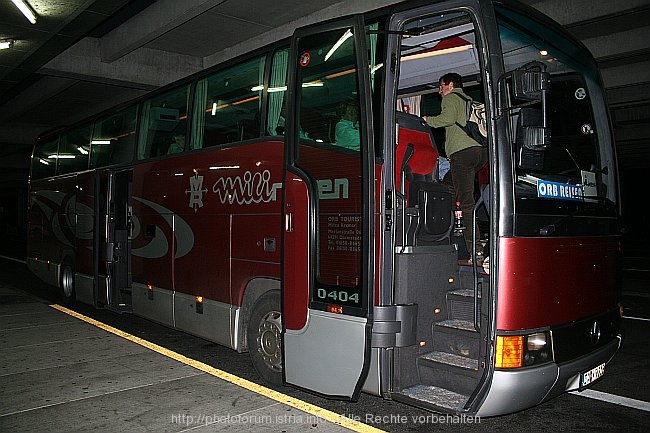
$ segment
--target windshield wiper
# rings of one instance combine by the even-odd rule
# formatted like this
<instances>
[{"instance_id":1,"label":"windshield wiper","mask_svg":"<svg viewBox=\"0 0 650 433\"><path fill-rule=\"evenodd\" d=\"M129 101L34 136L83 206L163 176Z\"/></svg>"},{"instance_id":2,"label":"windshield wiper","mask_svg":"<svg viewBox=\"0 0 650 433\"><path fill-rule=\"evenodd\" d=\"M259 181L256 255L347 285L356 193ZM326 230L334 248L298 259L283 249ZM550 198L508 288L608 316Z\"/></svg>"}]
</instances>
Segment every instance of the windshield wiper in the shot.
<instances>
[{"instance_id":1,"label":"windshield wiper","mask_svg":"<svg viewBox=\"0 0 650 433\"><path fill-rule=\"evenodd\" d=\"M543 227L539 229L539 234L542 236L551 236L556 230L556 226L558 226L565 223L568 219L572 218L579 212L580 208L578 208L570 213L558 219L554 222Z\"/></svg>"},{"instance_id":2,"label":"windshield wiper","mask_svg":"<svg viewBox=\"0 0 650 433\"><path fill-rule=\"evenodd\" d=\"M563 225L568 219L572 218L578 214L582 208L580 206L568 214L561 217L552 223L545 226L539 229L539 234L542 236L550 236L556 231L557 227ZM583 199L588 200L592 200L596 201L600 204L614 204L610 199L606 197L593 195L594 196L583 196Z\"/></svg>"}]
</instances>

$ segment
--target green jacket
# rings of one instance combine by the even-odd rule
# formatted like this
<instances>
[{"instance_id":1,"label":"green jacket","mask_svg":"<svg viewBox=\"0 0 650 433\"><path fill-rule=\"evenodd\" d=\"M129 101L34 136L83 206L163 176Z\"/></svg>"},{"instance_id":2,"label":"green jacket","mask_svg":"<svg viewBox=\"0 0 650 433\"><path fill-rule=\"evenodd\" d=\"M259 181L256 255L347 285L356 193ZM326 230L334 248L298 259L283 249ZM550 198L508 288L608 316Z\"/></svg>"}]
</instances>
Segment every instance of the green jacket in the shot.
<instances>
[{"instance_id":1,"label":"green jacket","mask_svg":"<svg viewBox=\"0 0 650 433\"><path fill-rule=\"evenodd\" d=\"M474 146L481 146L475 141L466 134L459 126L455 124L457 122L462 125L465 125L467 119L466 102L461 97L454 95L454 93L462 95L469 98L461 89L455 88L447 95L442 98L441 107L441 113L436 116L432 116L428 117L427 122L430 126L437 128L444 127L446 132L445 151L448 156L461 150Z\"/></svg>"}]
</instances>

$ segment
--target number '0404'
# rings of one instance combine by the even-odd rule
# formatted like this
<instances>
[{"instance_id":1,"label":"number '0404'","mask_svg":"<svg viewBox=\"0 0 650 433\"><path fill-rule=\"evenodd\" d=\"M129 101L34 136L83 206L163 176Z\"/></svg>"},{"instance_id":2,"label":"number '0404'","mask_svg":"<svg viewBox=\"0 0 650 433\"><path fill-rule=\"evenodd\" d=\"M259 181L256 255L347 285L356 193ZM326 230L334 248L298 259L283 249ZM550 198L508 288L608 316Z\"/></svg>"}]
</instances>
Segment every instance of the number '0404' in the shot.
<instances>
[{"instance_id":1,"label":"number '0404'","mask_svg":"<svg viewBox=\"0 0 650 433\"><path fill-rule=\"evenodd\" d=\"M346 291L328 290L321 288L317 290L317 295L319 299L323 300L332 301L336 301L344 303L350 302L357 303L359 302L359 293L354 293L350 294Z\"/></svg>"}]
</instances>

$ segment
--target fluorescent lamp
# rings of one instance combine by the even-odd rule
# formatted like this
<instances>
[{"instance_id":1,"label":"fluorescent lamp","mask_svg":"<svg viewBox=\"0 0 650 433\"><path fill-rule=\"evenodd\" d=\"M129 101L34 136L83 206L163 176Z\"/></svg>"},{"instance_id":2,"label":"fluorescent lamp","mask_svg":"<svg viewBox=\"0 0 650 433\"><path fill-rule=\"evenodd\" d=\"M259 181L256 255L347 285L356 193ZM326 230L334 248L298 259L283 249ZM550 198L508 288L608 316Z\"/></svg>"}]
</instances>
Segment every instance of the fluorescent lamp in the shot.
<instances>
[{"instance_id":1,"label":"fluorescent lamp","mask_svg":"<svg viewBox=\"0 0 650 433\"><path fill-rule=\"evenodd\" d=\"M36 15L30 5L23 0L12 0L16 7L20 10L30 23L35 24L36 22Z\"/></svg>"},{"instance_id":2,"label":"fluorescent lamp","mask_svg":"<svg viewBox=\"0 0 650 433\"><path fill-rule=\"evenodd\" d=\"M8 49L12 48L14 44L14 40L12 39L6 39L8 40L4 40L0 41L0 50L4 49Z\"/></svg>"},{"instance_id":3,"label":"fluorescent lamp","mask_svg":"<svg viewBox=\"0 0 650 433\"><path fill-rule=\"evenodd\" d=\"M449 54L461 52L469 50L472 48L472 44L466 45L449 48L431 51L422 52L415 54L402 56L401 60L402 62L412 60L420 59L429 57Z\"/></svg>"},{"instance_id":4,"label":"fluorescent lamp","mask_svg":"<svg viewBox=\"0 0 650 433\"><path fill-rule=\"evenodd\" d=\"M324 59L324 61L327 61L342 44L349 38L353 36L352 30L348 29L339 39L330 50L329 50Z\"/></svg>"}]
</instances>

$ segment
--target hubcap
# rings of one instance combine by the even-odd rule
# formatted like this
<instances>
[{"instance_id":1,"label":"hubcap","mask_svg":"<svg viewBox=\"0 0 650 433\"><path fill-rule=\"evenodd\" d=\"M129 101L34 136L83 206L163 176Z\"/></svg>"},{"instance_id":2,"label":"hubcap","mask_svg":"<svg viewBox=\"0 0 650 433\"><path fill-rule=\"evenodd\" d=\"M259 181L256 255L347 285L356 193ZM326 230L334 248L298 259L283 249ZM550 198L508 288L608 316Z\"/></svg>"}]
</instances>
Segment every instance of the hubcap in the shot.
<instances>
[{"instance_id":1,"label":"hubcap","mask_svg":"<svg viewBox=\"0 0 650 433\"><path fill-rule=\"evenodd\" d=\"M257 339L258 345L258 350L267 366L274 371L282 371L281 329L281 316L279 312L275 311L271 311L261 319L258 329L258 335Z\"/></svg>"}]
</instances>

